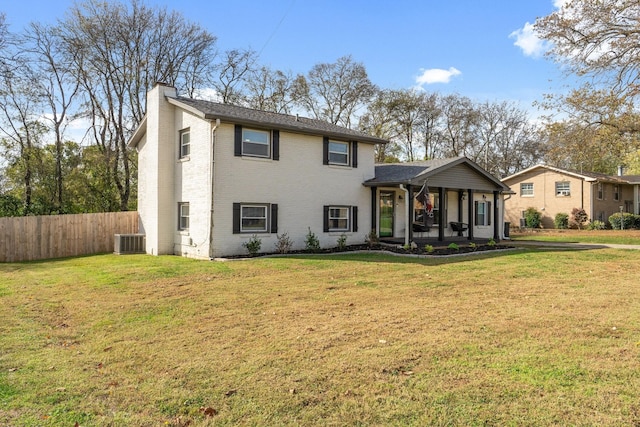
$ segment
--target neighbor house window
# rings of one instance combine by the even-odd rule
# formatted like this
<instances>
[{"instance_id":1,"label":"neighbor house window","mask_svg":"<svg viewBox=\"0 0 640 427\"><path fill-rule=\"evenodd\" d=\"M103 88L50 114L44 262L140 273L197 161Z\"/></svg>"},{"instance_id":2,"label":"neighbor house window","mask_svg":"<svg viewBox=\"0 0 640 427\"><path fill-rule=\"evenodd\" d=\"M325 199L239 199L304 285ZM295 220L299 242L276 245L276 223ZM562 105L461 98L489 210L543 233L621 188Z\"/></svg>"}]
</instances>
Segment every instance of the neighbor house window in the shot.
<instances>
[{"instance_id":1,"label":"neighbor house window","mask_svg":"<svg viewBox=\"0 0 640 427\"><path fill-rule=\"evenodd\" d=\"M233 203L233 233L277 233L278 205L266 203Z\"/></svg>"},{"instance_id":2,"label":"neighbor house window","mask_svg":"<svg viewBox=\"0 0 640 427\"><path fill-rule=\"evenodd\" d=\"M178 204L178 218L179 216L178 225L178 229L186 232L189 228L189 202L182 202Z\"/></svg>"},{"instance_id":3,"label":"neighbor house window","mask_svg":"<svg viewBox=\"0 0 640 427\"><path fill-rule=\"evenodd\" d=\"M566 181L559 181L561 182L556 182L555 185L556 196L570 196L570 182Z\"/></svg>"},{"instance_id":4,"label":"neighbor house window","mask_svg":"<svg viewBox=\"0 0 640 427\"><path fill-rule=\"evenodd\" d=\"M475 204L475 225L480 226L486 226L491 225L491 202L487 201L477 201L473 204Z\"/></svg>"},{"instance_id":5,"label":"neighbor house window","mask_svg":"<svg viewBox=\"0 0 640 427\"><path fill-rule=\"evenodd\" d=\"M613 188L614 199L615 201L619 201L620 199L620 186L618 185L614 185Z\"/></svg>"},{"instance_id":6,"label":"neighbor house window","mask_svg":"<svg viewBox=\"0 0 640 427\"><path fill-rule=\"evenodd\" d=\"M534 196L534 187L533 183L521 183L520 186L520 195L523 196Z\"/></svg>"},{"instance_id":7,"label":"neighbor house window","mask_svg":"<svg viewBox=\"0 0 640 427\"><path fill-rule=\"evenodd\" d=\"M189 128L185 129L184 129L179 132L180 146L180 158L184 158L189 156L190 154L190 129Z\"/></svg>"},{"instance_id":8,"label":"neighbor house window","mask_svg":"<svg viewBox=\"0 0 640 427\"><path fill-rule=\"evenodd\" d=\"M243 128L242 131L242 156L266 157L270 157L270 132L267 131Z\"/></svg>"},{"instance_id":9,"label":"neighbor house window","mask_svg":"<svg viewBox=\"0 0 640 427\"><path fill-rule=\"evenodd\" d=\"M349 143L345 142L329 141L329 164L340 165L349 165Z\"/></svg>"},{"instance_id":10,"label":"neighbor house window","mask_svg":"<svg viewBox=\"0 0 640 427\"><path fill-rule=\"evenodd\" d=\"M598 183L597 188L597 197L600 201L601 200L604 198L604 190L603 185L602 183Z\"/></svg>"},{"instance_id":11,"label":"neighbor house window","mask_svg":"<svg viewBox=\"0 0 640 427\"><path fill-rule=\"evenodd\" d=\"M358 206L324 206L324 217L323 232L357 232L357 218Z\"/></svg>"}]
</instances>

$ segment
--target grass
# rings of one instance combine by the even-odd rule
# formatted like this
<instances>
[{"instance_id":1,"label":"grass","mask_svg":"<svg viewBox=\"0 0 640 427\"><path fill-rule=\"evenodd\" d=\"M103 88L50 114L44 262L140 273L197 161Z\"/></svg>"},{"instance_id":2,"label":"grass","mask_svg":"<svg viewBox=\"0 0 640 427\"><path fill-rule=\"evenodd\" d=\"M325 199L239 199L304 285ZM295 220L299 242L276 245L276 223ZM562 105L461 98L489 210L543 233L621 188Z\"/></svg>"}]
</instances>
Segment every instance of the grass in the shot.
<instances>
[{"instance_id":1,"label":"grass","mask_svg":"<svg viewBox=\"0 0 640 427\"><path fill-rule=\"evenodd\" d=\"M121 256L108 255L32 263L0 264L0 425L19 426L98 425L174 426L199 425L514 425L637 425L640 421L640 303L635 265L640 262L640 251L608 249L576 251L520 250L470 256L421 260L364 254L257 259L225 263L195 261L177 257Z\"/></svg>"},{"instance_id":2,"label":"grass","mask_svg":"<svg viewBox=\"0 0 640 427\"><path fill-rule=\"evenodd\" d=\"M510 239L517 240L534 240L539 241L562 242L602 243L615 244L640 245L640 230L579 230L569 229L565 230L551 229L546 230L531 230L520 232L511 232Z\"/></svg>"}]
</instances>

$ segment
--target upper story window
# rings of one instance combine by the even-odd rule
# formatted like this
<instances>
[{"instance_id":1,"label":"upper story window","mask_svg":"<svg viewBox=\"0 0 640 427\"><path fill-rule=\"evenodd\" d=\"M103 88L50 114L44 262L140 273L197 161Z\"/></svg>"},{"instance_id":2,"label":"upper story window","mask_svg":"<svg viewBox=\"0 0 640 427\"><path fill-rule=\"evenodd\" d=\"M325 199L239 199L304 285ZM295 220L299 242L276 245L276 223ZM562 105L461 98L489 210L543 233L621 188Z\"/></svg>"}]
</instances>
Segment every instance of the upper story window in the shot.
<instances>
[{"instance_id":1,"label":"upper story window","mask_svg":"<svg viewBox=\"0 0 640 427\"><path fill-rule=\"evenodd\" d=\"M533 183L521 183L520 186L520 195L523 196L534 196L534 187Z\"/></svg>"},{"instance_id":2,"label":"upper story window","mask_svg":"<svg viewBox=\"0 0 640 427\"><path fill-rule=\"evenodd\" d=\"M559 181L561 182L556 182L555 185L556 196L570 196L570 182L566 181Z\"/></svg>"},{"instance_id":3,"label":"upper story window","mask_svg":"<svg viewBox=\"0 0 640 427\"><path fill-rule=\"evenodd\" d=\"M618 185L614 185L613 188L614 199L615 201L619 201L620 199L620 186Z\"/></svg>"},{"instance_id":4,"label":"upper story window","mask_svg":"<svg viewBox=\"0 0 640 427\"><path fill-rule=\"evenodd\" d=\"M188 231L189 227L189 202L179 202L178 205L178 229L181 231Z\"/></svg>"},{"instance_id":5,"label":"upper story window","mask_svg":"<svg viewBox=\"0 0 640 427\"><path fill-rule=\"evenodd\" d=\"M242 133L242 155L248 156L265 157L270 157L270 133L267 131L258 130L243 128Z\"/></svg>"},{"instance_id":6,"label":"upper story window","mask_svg":"<svg viewBox=\"0 0 640 427\"><path fill-rule=\"evenodd\" d=\"M342 165L349 166L349 143L345 142L329 141L329 164Z\"/></svg>"},{"instance_id":7,"label":"upper story window","mask_svg":"<svg viewBox=\"0 0 640 427\"><path fill-rule=\"evenodd\" d=\"M597 188L597 197L600 201L601 200L604 198L604 188L602 183L598 183Z\"/></svg>"},{"instance_id":8,"label":"upper story window","mask_svg":"<svg viewBox=\"0 0 640 427\"><path fill-rule=\"evenodd\" d=\"M323 137L323 164L328 165L349 166L357 169L357 163L358 143L354 141L349 142L343 141L330 140L328 137Z\"/></svg>"},{"instance_id":9,"label":"upper story window","mask_svg":"<svg viewBox=\"0 0 640 427\"><path fill-rule=\"evenodd\" d=\"M184 158L190 156L190 129L186 128L179 132L180 154L180 158Z\"/></svg>"},{"instance_id":10,"label":"upper story window","mask_svg":"<svg viewBox=\"0 0 640 427\"><path fill-rule=\"evenodd\" d=\"M262 129L247 128L240 125L235 125L235 135L234 152L235 156L241 156L261 158L267 158L275 160L279 160L279 131L275 130L271 131Z\"/></svg>"}]
</instances>

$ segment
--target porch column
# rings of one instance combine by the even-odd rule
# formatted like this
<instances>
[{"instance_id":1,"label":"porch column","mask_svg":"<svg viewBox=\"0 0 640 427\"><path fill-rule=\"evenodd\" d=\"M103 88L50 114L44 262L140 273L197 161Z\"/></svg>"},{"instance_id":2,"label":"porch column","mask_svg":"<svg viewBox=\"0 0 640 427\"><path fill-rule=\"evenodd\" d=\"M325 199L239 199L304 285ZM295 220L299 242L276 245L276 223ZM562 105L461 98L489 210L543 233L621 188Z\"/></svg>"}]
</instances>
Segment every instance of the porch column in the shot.
<instances>
[{"instance_id":1,"label":"porch column","mask_svg":"<svg viewBox=\"0 0 640 427\"><path fill-rule=\"evenodd\" d=\"M475 221L474 204L474 199L473 201L474 194L472 189L468 189L468 218L469 222L468 229L468 240L473 240L474 236L474 225Z\"/></svg>"},{"instance_id":2,"label":"porch column","mask_svg":"<svg viewBox=\"0 0 640 427\"><path fill-rule=\"evenodd\" d=\"M443 242L445 238L445 226L444 222L445 216L444 217L445 211L445 191L444 187L438 187L439 201L439 214L438 223L439 221L438 240Z\"/></svg>"},{"instance_id":3,"label":"porch column","mask_svg":"<svg viewBox=\"0 0 640 427\"><path fill-rule=\"evenodd\" d=\"M408 238L408 242L411 243L413 240L413 203L414 197L413 188L411 184L407 184L408 193L406 203L408 208L407 209L408 214L406 227L405 227Z\"/></svg>"},{"instance_id":4,"label":"porch column","mask_svg":"<svg viewBox=\"0 0 640 427\"><path fill-rule=\"evenodd\" d=\"M498 204L499 196L499 192L495 190L494 191L493 193L494 211L493 215L494 219L494 237L493 237L496 242L500 241L500 224L498 220L499 219L503 219L503 218L499 216L499 208Z\"/></svg>"},{"instance_id":5,"label":"porch column","mask_svg":"<svg viewBox=\"0 0 640 427\"><path fill-rule=\"evenodd\" d=\"M463 197L464 191L459 189L458 194L458 222L462 223L463 221ZM461 230L459 231L458 232L458 236L462 236L463 235L463 231Z\"/></svg>"},{"instance_id":6,"label":"porch column","mask_svg":"<svg viewBox=\"0 0 640 427\"><path fill-rule=\"evenodd\" d=\"M369 231L375 230L375 234L379 236L379 230L377 218L377 209L378 205L377 200L377 187L373 186L371 189L371 226Z\"/></svg>"}]
</instances>

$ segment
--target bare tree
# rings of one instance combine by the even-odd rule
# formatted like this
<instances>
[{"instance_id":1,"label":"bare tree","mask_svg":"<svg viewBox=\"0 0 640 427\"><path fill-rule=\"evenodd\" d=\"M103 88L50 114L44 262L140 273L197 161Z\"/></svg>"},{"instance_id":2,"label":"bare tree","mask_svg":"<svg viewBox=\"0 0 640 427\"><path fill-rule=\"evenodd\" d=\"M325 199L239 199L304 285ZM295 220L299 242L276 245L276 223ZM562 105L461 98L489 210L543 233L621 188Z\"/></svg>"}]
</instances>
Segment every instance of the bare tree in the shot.
<instances>
[{"instance_id":1,"label":"bare tree","mask_svg":"<svg viewBox=\"0 0 640 427\"><path fill-rule=\"evenodd\" d=\"M133 163L126 143L129 136L141 121L146 108L146 92L158 80L193 93L200 82L208 81L211 61L215 54L214 46L215 38L197 25L187 22L181 14L163 9L147 7L140 0L132 0L129 6L122 3L89 0L73 6L60 26L60 33L64 42L65 58L70 64L81 86L85 108L85 116L91 120L91 135L103 154L105 163L105 181L113 184L117 190L119 200L118 207L122 210L128 210L134 176L132 172Z\"/></svg>"},{"instance_id":2,"label":"bare tree","mask_svg":"<svg viewBox=\"0 0 640 427\"><path fill-rule=\"evenodd\" d=\"M30 71L30 83L43 99L47 113L42 115L42 122L49 122L54 136L55 156L55 187L54 196L56 206L54 210L58 212L64 212L63 179L63 153L65 130L68 123L70 111L80 88L79 82L74 78L72 70L66 66L61 49L61 40L55 28L33 23L27 29L24 35L20 37L19 42L23 49L21 53Z\"/></svg>"},{"instance_id":3,"label":"bare tree","mask_svg":"<svg viewBox=\"0 0 640 427\"><path fill-rule=\"evenodd\" d=\"M251 108L279 113L290 114L294 102L293 97L293 87L294 79L290 73L286 73L278 70L272 70L265 66L253 71L245 84L245 104Z\"/></svg>"},{"instance_id":4,"label":"bare tree","mask_svg":"<svg viewBox=\"0 0 640 427\"><path fill-rule=\"evenodd\" d=\"M299 75L296 79L296 99L298 104L311 114L314 118L324 120L350 128L358 110L366 105L371 99L375 92L375 87L369 79L364 65L353 61L351 56L340 57L335 63L321 63L314 66L306 76Z\"/></svg>"},{"instance_id":5,"label":"bare tree","mask_svg":"<svg viewBox=\"0 0 640 427\"><path fill-rule=\"evenodd\" d=\"M441 99L441 106L443 125L442 134L442 155L447 157L466 156L475 161L477 161L482 151L477 144L477 129L480 117L476 108L472 101L468 98L457 95L449 95Z\"/></svg>"}]
</instances>

